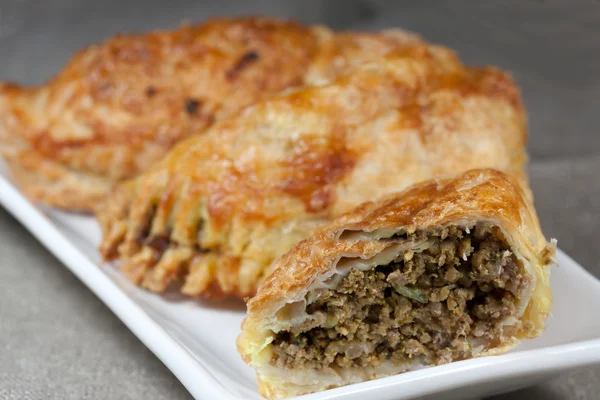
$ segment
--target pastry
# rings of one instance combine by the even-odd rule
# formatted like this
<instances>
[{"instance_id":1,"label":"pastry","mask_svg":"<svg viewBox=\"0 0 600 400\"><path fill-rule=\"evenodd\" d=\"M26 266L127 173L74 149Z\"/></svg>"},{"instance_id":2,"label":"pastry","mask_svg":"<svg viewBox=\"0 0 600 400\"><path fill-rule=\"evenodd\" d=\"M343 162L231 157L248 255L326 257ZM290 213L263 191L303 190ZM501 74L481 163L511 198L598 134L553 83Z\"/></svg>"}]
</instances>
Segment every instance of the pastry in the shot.
<instances>
[{"instance_id":1,"label":"pastry","mask_svg":"<svg viewBox=\"0 0 600 400\"><path fill-rule=\"evenodd\" d=\"M505 352L524 339L537 337L543 330L552 302L549 283L549 265L553 263L555 243L547 243L542 233L529 195L521 187L523 181L493 170L471 170L453 179L427 181L415 185L403 192L365 203L334 221L297 245L274 264L274 270L248 304L248 313L238 340L238 349L246 362L256 369L261 393L269 399L281 399L395 374L425 366Z\"/></svg>"},{"instance_id":2,"label":"pastry","mask_svg":"<svg viewBox=\"0 0 600 400\"><path fill-rule=\"evenodd\" d=\"M296 89L257 103L228 118L215 123L206 133L181 142L166 157L144 174L120 186L96 211L103 233L101 252L107 261L119 260L123 271L132 281L158 293L182 282L181 291L191 296L210 295L252 296L269 269L271 263L318 227L361 203L426 179L451 175L473 168L492 167L523 176L526 136L524 112L517 88L507 75L493 68L465 68L451 51L441 47L417 45L398 54L360 66L329 83Z\"/></svg>"}]
</instances>

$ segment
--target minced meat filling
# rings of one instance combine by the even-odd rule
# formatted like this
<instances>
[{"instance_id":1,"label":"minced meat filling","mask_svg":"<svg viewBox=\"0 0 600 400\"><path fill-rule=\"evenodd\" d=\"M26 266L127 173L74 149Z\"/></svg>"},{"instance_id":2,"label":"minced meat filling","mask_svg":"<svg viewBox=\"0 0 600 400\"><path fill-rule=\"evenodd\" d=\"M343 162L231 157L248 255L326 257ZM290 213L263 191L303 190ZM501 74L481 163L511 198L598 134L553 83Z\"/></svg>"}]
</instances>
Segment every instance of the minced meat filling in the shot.
<instances>
[{"instance_id":1,"label":"minced meat filling","mask_svg":"<svg viewBox=\"0 0 600 400\"><path fill-rule=\"evenodd\" d=\"M497 332L496 326L502 319L516 312L516 295L529 283L529 279L521 274L515 257L500 238L496 228L481 224L472 229L463 231L455 227L425 233L430 238L434 238L434 244L421 253L405 252L403 260L379 266L367 271L353 270L344 278L336 289L320 289L311 295L312 301L306 308L319 326L297 327L292 331L278 333L273 343L274 354L271 362L278 367L293 368L362 367L376 366L386 359L398 364L414 357L422 357L425 363L440 364L468 357L478 341L494 339Z\"/></svg>"}]
</instances>

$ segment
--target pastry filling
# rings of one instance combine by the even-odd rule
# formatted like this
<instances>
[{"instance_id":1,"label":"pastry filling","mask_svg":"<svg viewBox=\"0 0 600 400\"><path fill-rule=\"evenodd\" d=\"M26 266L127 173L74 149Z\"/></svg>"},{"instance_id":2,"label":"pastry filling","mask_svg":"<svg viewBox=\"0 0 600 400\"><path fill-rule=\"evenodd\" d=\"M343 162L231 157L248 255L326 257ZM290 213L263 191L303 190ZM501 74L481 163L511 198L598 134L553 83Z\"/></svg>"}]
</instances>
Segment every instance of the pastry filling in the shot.
<instances>
[{"instance_id":1,"label":"pastry filling","mask_svg":"<svg viewBox=\"0 0 600 400\"><path fill-rule=\"evenodd\" d=\"M310 317L290 330L277 333L272 345L273 353L271 364L281 368L307 368L314 369L375 367L385 361L399 365L419 356L424 364L441 364L470 357L479 350L496 344L501 331L511 329L504 321L517 313L517 296L532 283L496 228L483 223L469 229L454 227L412 234L407 240L427 238L428 246L424 249L406 251L393 262L364 270L351 269L335 288L321 288L308 292L306 312Z\"/></svg>"}]
</instances>

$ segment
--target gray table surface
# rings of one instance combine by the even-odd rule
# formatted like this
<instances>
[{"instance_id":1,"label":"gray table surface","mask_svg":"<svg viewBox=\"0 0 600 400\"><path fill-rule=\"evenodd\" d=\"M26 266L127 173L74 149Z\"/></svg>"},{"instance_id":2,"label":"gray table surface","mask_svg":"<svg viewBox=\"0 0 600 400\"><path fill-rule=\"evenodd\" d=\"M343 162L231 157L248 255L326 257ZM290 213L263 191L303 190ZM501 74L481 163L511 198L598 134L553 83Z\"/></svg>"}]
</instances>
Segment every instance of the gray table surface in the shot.
<instances>
[{"instance_id":1,"label":"gray table surface","mask_svg":"<svg viewBox=\"0 0 600 400\"><path fill-rule=\"evenodd\" d=\"M183 1L154 1L0 0L0 79L32 84L41 82L60 69L73 51L120 31L136 31L175 26L183 20L199 21L214 15L258 13L294 17L306 22L321 22L340 28L377 28L399 26L422 33L426 38L455 48L466 62L474 64L495 64L512 71L521 86L530 117L530 174L538 212L546 235L559 238L559 246L595 275L600 276L600 246L595 241L600 219L600 131L600 2L548 1L450 2L416 1L403 2L336 0L324 4L313 0L265 1L221 0L217 2ZM0 207L0 399L191 399L185 389L162 363L81 283L4 210ZM600 397L600 366L571 372L539 386L500 396L495 399L595 399Z\"/></svg>"}]
</instances>

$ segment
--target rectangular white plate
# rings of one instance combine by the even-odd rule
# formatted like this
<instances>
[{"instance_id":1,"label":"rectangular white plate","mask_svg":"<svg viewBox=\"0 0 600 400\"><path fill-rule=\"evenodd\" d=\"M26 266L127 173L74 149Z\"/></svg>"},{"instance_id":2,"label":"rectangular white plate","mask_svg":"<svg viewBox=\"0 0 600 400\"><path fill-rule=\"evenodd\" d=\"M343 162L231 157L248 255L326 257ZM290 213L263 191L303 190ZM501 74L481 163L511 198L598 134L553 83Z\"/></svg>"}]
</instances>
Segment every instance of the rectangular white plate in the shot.
<instances>
[{"instance_id":1,"label":"rectangular white plate","mask_svg":"<svg viewBox=\"0 0 600 400\"><path fill-rule=\"evenodd\" d=\"M21 195L6 177L7 171L0 160L0 203L10 212L44 245L52 252L108 306L151 351L155 353L178 378L196 399L259 399L254 373L240 358L234 345L244 313L243 306L231 303L216 305L172 295L160 296L142 290L127 282L114 266L102 264L96 249L100 239L99 229L93 218L35 207ZM556 373L576 367L600 362L600 283L567 255L558 251L559 266L552 271L553 309L545 334L540 338L527 342L505 355L458 362L301 397L306 400L377 398L393 400L418 397L435 398L466 398L501 393L534 384Z\"/></svg>"}]
</instances>

